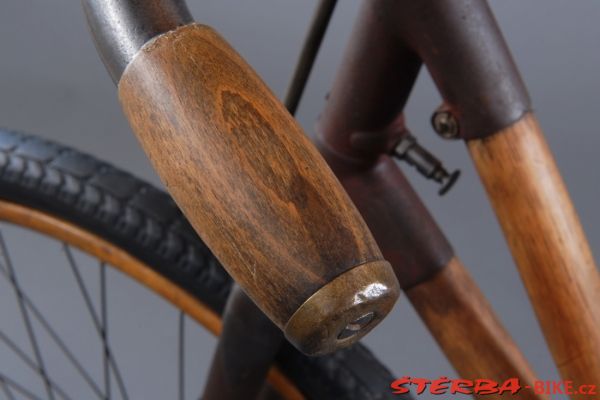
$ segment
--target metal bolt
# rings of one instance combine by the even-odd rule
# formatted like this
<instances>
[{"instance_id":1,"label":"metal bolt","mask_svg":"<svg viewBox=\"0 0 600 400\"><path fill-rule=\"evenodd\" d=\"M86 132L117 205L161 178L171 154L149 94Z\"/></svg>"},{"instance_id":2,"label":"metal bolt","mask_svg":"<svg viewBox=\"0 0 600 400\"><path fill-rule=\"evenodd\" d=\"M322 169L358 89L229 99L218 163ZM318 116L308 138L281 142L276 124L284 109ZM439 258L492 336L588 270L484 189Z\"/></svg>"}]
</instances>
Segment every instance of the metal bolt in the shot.
<instances>
[{"instance_id":1,"label":"metal bolt","mask_svg":"<svg viewBox=\"0 0 600 400\"><path fill-rule=\"evenodd\" d=\"M410 165L416 168L419 173L428 179L432 179L442 185L438 193L443 196L454 184L461 173L457 170L452 173L448 172L439 159L438 159L426 149L420 145L415 137L407 131L394 149L393 155L399 159L406 162Z\"/></svg>"},{"instance_id":2,"label":"metal bolt","mask_svg":"<svg viewBox=\"0 0 600 400\"><path fill-rule=\"evenodd\" d=\"M373 320L375 316L374 312L370 312L366 314L347 324L347 326L340 332L338 336L338 340L343 340L353 336L357 334L364 328Z\"/></svg>"},{"instance_id":3,"label":"metal bolt","mask_svg":"<svg viewBox=\"0 0 600 400\"><path fill-rule=\"evenodd\" d=\"M444 108L445 109L440 109L433 114L431 121L433 127L436 132L441 136L446 139L454 139L458 138L460 132L458 122L452 113L448 110Z\"/></svg>"}]
</instances>

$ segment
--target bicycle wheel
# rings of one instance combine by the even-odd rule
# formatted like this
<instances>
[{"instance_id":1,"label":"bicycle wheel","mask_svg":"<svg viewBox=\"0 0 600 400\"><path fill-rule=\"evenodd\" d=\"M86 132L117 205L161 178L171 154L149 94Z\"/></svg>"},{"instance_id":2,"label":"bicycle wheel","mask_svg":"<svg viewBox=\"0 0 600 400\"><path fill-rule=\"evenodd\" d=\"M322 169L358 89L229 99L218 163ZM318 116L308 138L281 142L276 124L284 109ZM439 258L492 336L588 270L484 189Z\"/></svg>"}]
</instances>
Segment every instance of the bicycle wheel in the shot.
<instances>
[{"instance_id":1,"label":"bicycle wheel","mask_svg":"<svg viewBox=\"0 0 600 400\"><path fill-rule=\"evenodd\" d=\"M0 130L0 220L40 233L64 246L67 261L78 275L70 248L76 248L99 260L99 265L109 265L121 271L138 283L157 293L214 334L220 331L220 318L231 284L230 278L195 233L167 194L127 173L80 152L30 135ZM289 345L285 345L269 375L269 383L281 397L291 399L301 398L320 399L378 399L393 398L389 386L394 376L361 344L317 359L305 357ZM20 286L17 277L20 267L11 263L10 252L0 235L0 271L14 289L35 355L26 360L37 369L49 398L69 398L68 394L53 386L52 378L37 358L39 351L31 334L31 320L44 316L32 304L25 288ZM27 398L40 398L4 372L0 360L0 392L11 400L18 393ZM95 313L92 306L90 310L105 351L105 368L114 367L107 341L108 331L104 322L104 311ZM78 372L100 399L109 397L87 372ZM0 328L0 341L15 351L20 351L13 340L4 334L2 328L9 322L3 319ZM83 280L79 276L78 283L84 294L83 299L90 304ZM126 382L115 379L122 398ZM76 357L71 355L73 363L77 363Z\"/></svg>"}]
</instances>

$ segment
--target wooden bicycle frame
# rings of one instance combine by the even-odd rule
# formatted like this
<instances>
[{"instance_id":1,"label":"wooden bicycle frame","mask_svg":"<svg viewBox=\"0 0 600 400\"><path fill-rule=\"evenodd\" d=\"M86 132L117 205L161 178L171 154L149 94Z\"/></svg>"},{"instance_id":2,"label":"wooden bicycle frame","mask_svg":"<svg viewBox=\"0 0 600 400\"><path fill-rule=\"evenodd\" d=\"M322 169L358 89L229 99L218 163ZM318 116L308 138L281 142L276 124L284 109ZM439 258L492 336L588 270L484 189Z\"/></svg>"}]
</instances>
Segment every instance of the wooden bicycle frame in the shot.
<instances>
[{"instance_id":1,"label":"wooden bicycle frame","mask_svg":"<svg viewBox=\"0 0 600 400\"><path fill-rule=\"evenodd\" d=\"M435 1L366 0L363 7L344 60L317 128L319 149L356 205L405 292L460 374L466 378L506 379L515 376L529 383L536 377L455 255L451 247L392 159L393 149L408 131L404 123L403 108L422 64L429 70L445 102L433 117L434 128L444 137L465 140L506 236L555 361L563 378L577 385L595 383L600 379L600 309L600 278L584 234L557 169L533 115L528 95L487 3L482 0ZM160 173L176 184L171 187L189 219L202 232L204 214L197 213L191 193L181 188L186 182L172 177L181 173L193 185L195 176L206 172L192 163L172 164L162 162L169 142L144 133L152 129L147 120L163 128L173 146L201 146L208 143L175 134L197 123L186 108L181 110L161 101L147 106L161 108L162 117L145 110L147 103L174 90L186 91L186 86L177 82L188 74L197 80L205 79L199 62L212 54L195 50L193 40L208 40L213 48L222 51L218 39L198 29L189 37L186 30L192 20L183 2L175 0L129 1L120 3L115 0L83 0L100 52L114 80L119 83L122 102L133 126ZM376 246L372 245L359 220L336 215L333 219L352 225L359 236L357 257L375 261L380 281L391 287ZM252 286L244 272L234 270L246 290L249 286L256 302L267 306L269 316L281 327L290 313L281 313L259 286ZM188 62L174 51L175 40L196 57L187 72L172 64ZM159 75L146 72L151 69L168 71L169 87L154 83ZM298 154L321 166L303 142ZM219 373L214 366L212 382L222 382L224 374L235 374L236 368ZM264 316L258 311L245 311L245 317L260 324ZM227 323L223 334L228 342L246 334L227 330ZM266 357L256 361L256 365L265 365L275 352L261 347ZM118 10L122 18L110 20L104 9ZM227 253L213 237L207 237L209 245ZM336 192L334 196L349 214L353 211ZM260 111L272 104L255 97ZM189 109L204 110L195 100L188 103ZM297 285L311 285L311 292L319 286L305 280ZM303 332L306 319L294 331ZM389 310L387 297L380 310ZM345 265L340 272L353 270L351 265ZM335 289L336 296L346 295L343 290ZM523 392L520 397L540 398ZM237 223L247 223L239 213ZM302 346L313 346L316 342L302 342ZM259 91L250 77L250 87ZM228 81L225 85L247 83ZM268 121L277 126L279 120Z\"/></svg>"},{"instance_id":2,"label":"wooden bicycle frame","mask_svg":"<svg viewBox=\"0 0 600 400\"><path fill-rule=\"evenodd\" d=\"M474 304L467 300L456 302L457 308L446 306L454 302L440 283L446 273L464 281L460 272L436 272L442 268L452 269L451 255L445 242L433 227L433 222L415 202L401 202L408 192L397 168L389 159L394 146L406 131L402 111L422 62L427 67L444 99L444 105L432 117L434 126L443 137L464 139L499 219L556 363L564 379L583 384L600 381L600 279L584 234L560 176L533 114L526 90L486 1L475 0L443 2L432 0L417 1L372 0L365 2L340 71L318 125L321 146L334 169L365 218L385 256L395 268L402 286L459 371L473 371L478 362L461 353L462 360L456 358L449 340L476 336L479 329L455 335L460 329L443 318L446 312L456 318ZM462 299L472 292L451 278L453 294ZM444 125L435 120L442 116L446 119ZM417 260L413 267L406 259Z\"/></svg>"}]
</instances>

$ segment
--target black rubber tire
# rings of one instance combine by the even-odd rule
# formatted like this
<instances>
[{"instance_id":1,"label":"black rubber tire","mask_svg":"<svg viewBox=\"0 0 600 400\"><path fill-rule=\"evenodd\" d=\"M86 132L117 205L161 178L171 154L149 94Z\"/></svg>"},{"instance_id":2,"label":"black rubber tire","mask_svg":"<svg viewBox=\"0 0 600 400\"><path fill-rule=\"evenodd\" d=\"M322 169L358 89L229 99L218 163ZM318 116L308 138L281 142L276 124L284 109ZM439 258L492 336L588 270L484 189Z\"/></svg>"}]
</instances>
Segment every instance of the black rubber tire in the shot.
<instances>
[{"instance_id":1,"label":"black rubber tire","mask_svg":"<svg viewBox=\"0 0 600 400\"><path fill-rule=\"evenodd\" d=\"M137 178L91 156L67 147L29 135L0 129L0 198L57 216L101 237L141 260L167 278L181 287L218 313L222 312L231 284L231 279L193 230L168 194ZM330 399L371 400L409 398L392 395L389 385L395 377L363 345L359 344L325 357L310 358L301 354L289 345L284 346L278 357L279 366L308 399Z\"/></svg>"}]
</instances>

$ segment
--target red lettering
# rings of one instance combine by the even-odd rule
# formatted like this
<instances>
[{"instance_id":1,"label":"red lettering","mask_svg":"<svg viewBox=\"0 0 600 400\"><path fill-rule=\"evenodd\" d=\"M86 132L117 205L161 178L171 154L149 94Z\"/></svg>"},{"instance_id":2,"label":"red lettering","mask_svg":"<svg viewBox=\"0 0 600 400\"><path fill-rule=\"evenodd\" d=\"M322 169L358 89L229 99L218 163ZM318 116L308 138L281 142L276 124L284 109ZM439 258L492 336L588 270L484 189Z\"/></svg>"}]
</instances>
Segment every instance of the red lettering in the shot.
<instances>
[{"instance_id":1,"label":"red lettering","mask_svg":"<svg viewBox=\"0 0 600 400\"><path fill-rule=\"evenodd\" d=\"M505 393L505 392L509 392L513 395L517 394L521 389L521 386L518 378L512 378L507 380L506 380L500 387L498 391L501 395Z\"/></svg>"},{"instance_id":2,"label":"red lettering","mask_svg":"<svg viewBox=\"0 0 600 400\"><path fill-rule=\"evenodd\" d=\"M551 393L554 394L565 394L562 389L561 382L552 382L552 389Z\"/></svg>"},{"instance_id":3,"label":"red lettering","mask_svg":"<svg viewBox=\"0 0 600 400\"><path fill-rule=\"evenodd\" d=\"M569 395L573 394L573 381L568 380L563 382L564 384L564 392Z\"/></svg>"},{"instance_id":4,"label":"red lettering","mask_svg":"<svg viewBox=\"0 0 600 400\"><path fill-rule=\"evenodd\" d=\"M450 390L451 395L452 394L458 394L456 393L465 394L473 394L473 393L472 389L474 385L472 380L462 379L456 379L451 382L453 383L452 384Z\"/></svg>"},{"instance_id":5,"label":"red lettering","mask_svg":"<svg viewBox=\"0 0 600 400\"><path fill-rule=\"evenodd\" d=\"M450 383L450 380L446 377L441 377L436 380L432 381L430 389L430 393L436 395L445 394L448 388L449 388L448 383Z\"/></svg>"},{"instance_id":6,"label":"red lettering","mask_svg":"<svg viewBox=\"0 0 600 400\"><path fill-rule=\"evenodd\" d=\"M474 394L482 395L497 394L498 392L498 384L492 380L486 379L477 379L475 382Z\"/></svg>"},{"instance_id":7,"label":"red lettering","mask_svg":"<svg viewBox=\"0 0 600 400\"><path fill-rule=\"evenodd\" d=\"M417 386L416 393L420 395L421 394L427 389L427 385L432 382L431 381L427 379L421 378L413 378L412 380L412 384Z\"/></svg>"},{"instance_id":8,"label":"red lettering","mask_svg":"<svg viewBox=\"0 0 600 400\"><path fill-rule=\"evenodd\" d=\"M410 377L406 376L392 382L390 386L394 390L393 393L396 394L405 394L410 392L410 390L406 387L404 387L404 385L408 385L411 381Z\"/></svg>"},{"instance_id":9,"label":"red lettering","mask_svg":"<svg viewBox=\"0 0 600 400\"><path fill-rule=\"evenodd\" d=\"M542 381L536 381L534 385L534 393L537 394L545 394L544 386L544 382Z\"/></svg>"},{"instance_id":10,"label":"red lettering","mask_svg":"<svg viewBox=\"0 0 600 400\"><path fill-rule=\"evenodd\" d=\"M579 394L590 395L597 395L597 391L596 390L597 386L595 384L592 384L588 385L581 385L579 388Z\"/></svg>"}]
</instances>

